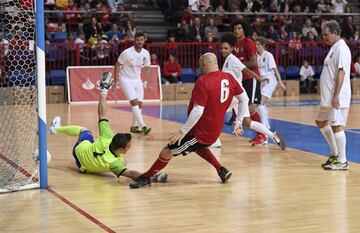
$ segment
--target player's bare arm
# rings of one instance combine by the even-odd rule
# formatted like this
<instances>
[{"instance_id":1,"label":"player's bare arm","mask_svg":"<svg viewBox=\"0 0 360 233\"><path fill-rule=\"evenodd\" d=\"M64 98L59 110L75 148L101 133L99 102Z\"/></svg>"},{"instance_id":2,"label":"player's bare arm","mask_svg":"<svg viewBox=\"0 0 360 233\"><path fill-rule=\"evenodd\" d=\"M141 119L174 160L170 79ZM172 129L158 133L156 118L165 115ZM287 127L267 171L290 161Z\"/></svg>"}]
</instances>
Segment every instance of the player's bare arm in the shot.
<instances>
[{"instance_id":1,"label":"player's bare arm","mask_svg":"<svg viewBox=\"0 0 360 233\"><path fill-rule=\"evenodd\" d=\"M344 81L345 72L341 67L338 71L337 78L335 80L335 85L333 97L332 102L332 107L337 108L339 108L340 107L339 96L340 91Z\"/></svg>"},{"instance_id":2,"label":"player's bare arm","mask_svg":"<svg viewBox=\"0 0 360 233\"><path fill-rule=\"evenodd\" d=\"M254 72L248 68L246 66L243 70L243 72L244 72L250 76L256 79L257 81L262 82L269 82L269 79L268 78L260 77Z\"/></svg>"},{"instance_id":3,"label":"player's bare arm","mask_svg":"<svg viewBox=\"0 0 360 233\"><path fill-rule=\"evenodd\" d=\"M118 61L115 63L114 70L114 79L115 85L118 81L119 79L118 75L119 77L119 73L122 66L122 63L121 65Z\"/></svg>"},{"instance_id":4,"label":"player's bare arm","mask_svg":"<svg viewBox=\"0 0 360 233\"><path fill-rule=\"evenodd\" d=\"M243 64L247 67L251 69L252 68L258 67L257 66L257 58L255 54L254 56L250 56L248 61L243 61Z\"/></svg>"},{"instance_id":5,"label":"player's bare arm","mask_svg":"<svg viewBox=\"0 0 360 233\"><path fill-rule=\"evenodd\" d=\"M283 90L286 90L286 87L282 80L279 72L277 68L273 68L274 73L277 79L280 86Z\"/></svg>"}]
</instances>

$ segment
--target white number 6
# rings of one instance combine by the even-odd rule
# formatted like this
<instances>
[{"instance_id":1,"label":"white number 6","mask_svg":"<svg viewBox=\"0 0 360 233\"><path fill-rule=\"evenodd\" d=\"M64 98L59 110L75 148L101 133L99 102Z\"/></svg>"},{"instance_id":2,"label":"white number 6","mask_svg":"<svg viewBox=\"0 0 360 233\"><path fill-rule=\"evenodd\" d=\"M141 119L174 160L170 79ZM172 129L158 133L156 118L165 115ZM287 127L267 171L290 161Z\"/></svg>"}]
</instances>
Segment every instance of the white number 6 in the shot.
<instances>
[{"instance_id":1,"label":"white number 6","mask_svg":"<svg viewBox=\"0 0 360 233\"><path fill-rule=\"evenodd\" d=\"M225 79L221 80L221 89L220 98L220 102L223 103L228 99L229 95L229 80Z\"/></svg>"}]
</instances>

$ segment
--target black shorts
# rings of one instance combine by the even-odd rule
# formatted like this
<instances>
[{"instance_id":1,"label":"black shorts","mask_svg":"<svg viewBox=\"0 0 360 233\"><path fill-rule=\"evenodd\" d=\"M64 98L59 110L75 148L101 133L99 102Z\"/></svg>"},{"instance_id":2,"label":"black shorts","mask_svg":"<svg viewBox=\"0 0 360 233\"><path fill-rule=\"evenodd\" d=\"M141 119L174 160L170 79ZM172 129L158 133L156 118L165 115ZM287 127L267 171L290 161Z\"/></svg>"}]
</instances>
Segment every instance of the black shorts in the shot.
<instances>
[{"instance_id":1,"label":"black shorts","mask_svg":"<svg viewBox=\"0 0 360 233\"><path fill-rule=\"evenodd\" d=\"M192 152L194 152L210 146L210 145L203 144L199 143L197 139L193 136L188 134L181 140L181 142L179 146L177 141L175 144L168 144L167 146L170 150L174 156L180 155L181 154L185 156L186 155Z\"/></svg>"},{"instance_id":2,"label":"black shorts","mask_svg":"<svg viewBox=\"0 0 360 233\"><path fill-rule=\"evenodd\" d=\"M260 104L261 102L261 87L260 82L255 79L250 79L246 80L242 80L242 83L243 87L247 94L249 98L249 103Z\"/></svg>"}]
</instances>

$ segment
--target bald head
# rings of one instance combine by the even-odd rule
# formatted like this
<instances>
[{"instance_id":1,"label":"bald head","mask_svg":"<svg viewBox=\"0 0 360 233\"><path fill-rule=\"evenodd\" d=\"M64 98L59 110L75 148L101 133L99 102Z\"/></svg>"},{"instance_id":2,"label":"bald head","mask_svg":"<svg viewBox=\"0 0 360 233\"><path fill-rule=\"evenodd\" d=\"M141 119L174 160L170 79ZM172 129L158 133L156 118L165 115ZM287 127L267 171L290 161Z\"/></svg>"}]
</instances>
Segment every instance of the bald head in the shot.
<instances>
[{"instance_id":1,"label":"bald head","mask_svg":"<svg viewBox=\"0 0 360 233\"><path fill-rule=\"evenodd\" d=\"M201 73L206 74L211 72L218 71L219 70L218 65L217 58L215 54L210 52L203 54L199 59L199 64L201 72Z\"/></svg>"}]
</instances>

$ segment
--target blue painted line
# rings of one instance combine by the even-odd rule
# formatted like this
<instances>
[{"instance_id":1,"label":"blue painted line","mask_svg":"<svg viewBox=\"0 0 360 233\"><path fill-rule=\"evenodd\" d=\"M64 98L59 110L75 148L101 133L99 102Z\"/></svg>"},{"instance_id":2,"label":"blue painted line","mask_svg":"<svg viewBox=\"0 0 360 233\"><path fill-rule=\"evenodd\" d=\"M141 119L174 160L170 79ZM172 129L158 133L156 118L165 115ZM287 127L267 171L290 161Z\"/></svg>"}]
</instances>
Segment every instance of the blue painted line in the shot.
<instances>
[{"instance_id":1,"label":"blue painted line","mask_svg":"<svg viewBox=\"0 0 360 233\"><path fill-rule=\"evenodd\" d=\"M286 140L288 148L291 148L314 153L326 156L328 156L330 152L329 148L320 131L316 126L294 122L276 119L269 119L270 123L272 127L272 131L280 131ZM143 107L143 114L157 118L181 123L185 123L187 116L187 105L150 105ZM345 132L347 139L347 159L351 161L360 163L360 129L350 129ZM254 131L245 128L243 137L248 138L252 138L254 135ZM232 134L233 126L224 125L222 133ZM128 111L132 111L130 107L113 107L116 109ZM225 119L229 119L231 113L228 112Z\"/></svg>"}]
</instances>

